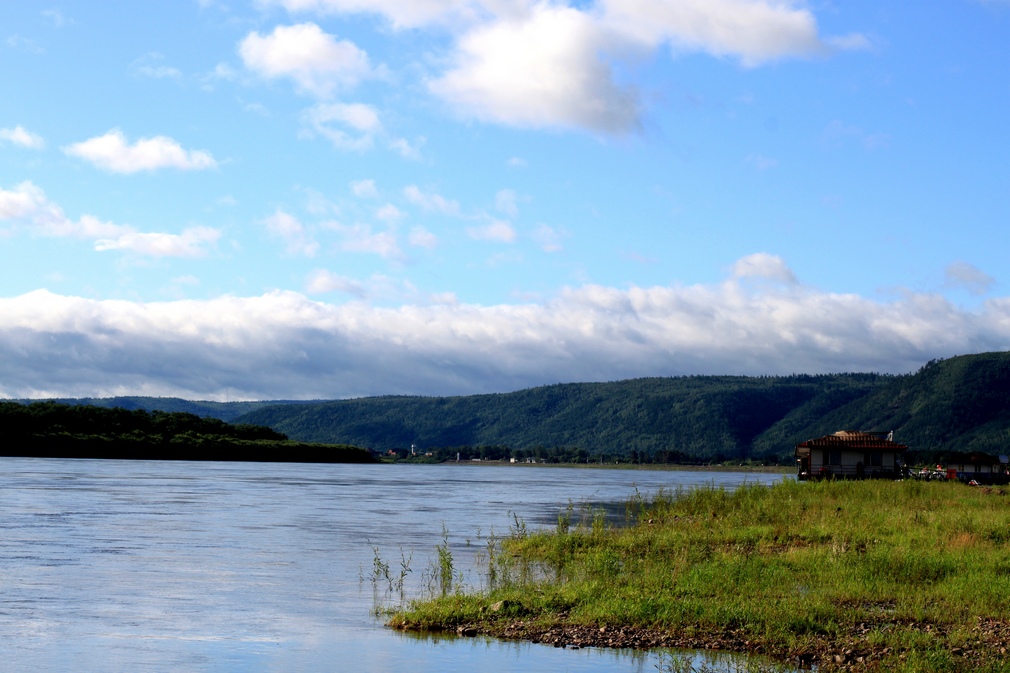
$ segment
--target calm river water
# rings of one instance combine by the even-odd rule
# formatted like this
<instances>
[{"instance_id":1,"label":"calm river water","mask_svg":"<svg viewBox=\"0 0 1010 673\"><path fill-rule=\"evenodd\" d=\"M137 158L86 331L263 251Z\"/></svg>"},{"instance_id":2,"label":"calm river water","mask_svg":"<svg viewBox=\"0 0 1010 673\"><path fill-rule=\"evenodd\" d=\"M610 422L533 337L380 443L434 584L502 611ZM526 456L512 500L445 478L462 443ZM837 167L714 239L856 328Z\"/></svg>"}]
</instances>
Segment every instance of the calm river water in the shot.
<instances>
[{"instance_id":1,"label":"calm river water","mask_svg":"<svg viewBox=\"0 0 1010 673\"><path fill-rule=\"evenodd\" d=\"M648 495L660 489L714 482L731 488L743 481L774 482L782 475L463 465L413 466L308 465L23 459L1 459L0 480L0 671L300 671L425 672L500 671L656 671L659 654L591 649L571 650L474 638L419 638L387 629L372 613L377 596L370 578L375 547L396 574L401 554L413 555L407 591L416 591L446 527L456 563L472 586L481 583L475 564L478 531L505 533L516 515L531 527L552 524L569 503L617 506L638 492Z\"/></svg>"}]
</instances>

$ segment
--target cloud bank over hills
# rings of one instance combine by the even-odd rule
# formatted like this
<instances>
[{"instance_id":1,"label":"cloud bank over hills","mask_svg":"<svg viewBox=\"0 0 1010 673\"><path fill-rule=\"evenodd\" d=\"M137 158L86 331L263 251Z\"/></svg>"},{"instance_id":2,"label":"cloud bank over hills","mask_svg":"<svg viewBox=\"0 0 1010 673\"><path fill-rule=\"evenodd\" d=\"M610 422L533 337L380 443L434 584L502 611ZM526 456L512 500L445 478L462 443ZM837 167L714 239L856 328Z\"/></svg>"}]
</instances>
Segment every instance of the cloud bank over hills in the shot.
<instances>
[{"instance_id":1,"label":"cloud bank over hills","mask_svg":"<svg viewBox=\"0 0 1010 673\"><path fill-rule=\"evenodd\" d=\"M933 357L1003 349L1010 345L1010 300L991 300L979 311L965 311L937 295L908 295L884 304L853 295L825 293L799 284L778 257L758 253L737 262L730 277L716 285L617 289L595 286L568 289L546 303L482 306L453 303L377 308L360 302L335 305L312 301L300 293L279 291L255 297L152 303L83 299L39 291L0 301L0 394L10 397L148 395L224 400L279 398L314 399L390 394L462 394L509 391L554 382L601 381L657 375L825 373L855 371L908 373Z\"/></svg>"}]
</instances>

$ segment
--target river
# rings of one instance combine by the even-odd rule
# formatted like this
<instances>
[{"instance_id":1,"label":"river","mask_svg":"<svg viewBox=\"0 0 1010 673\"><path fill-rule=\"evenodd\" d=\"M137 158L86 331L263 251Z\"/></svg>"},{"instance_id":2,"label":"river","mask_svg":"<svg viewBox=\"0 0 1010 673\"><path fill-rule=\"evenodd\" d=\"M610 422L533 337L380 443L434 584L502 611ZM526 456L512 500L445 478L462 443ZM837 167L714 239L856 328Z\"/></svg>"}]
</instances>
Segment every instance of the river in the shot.
<instances>
[{"instance_id":1,"label":"river","mask_svg":"<svg viewBox=\"0 0 1010 673\"><path fill-rule=\"evenodd\" d=\"M784 476L725 472L616 470L486 465L332 465L73 460L4 458L0 475L0 664L1 670L130 672L331 671L446 673L480 670L511 671L656 671L659 654L593 649L572 650L478 638L415 637L386 628L372 613L377 602L389 602L388 583L371 582L376 550L395 578L407 557L406 593L416 593L446 529L455 564L469 586L481 584L475 558L483 543L477 535L503 534L518 520L530 527L551 526L566 506L604 506L614 514L636 491L646 496L662 488L712 483L732 488L743 481L771 483Z\"/></svg>"}]
</instances>

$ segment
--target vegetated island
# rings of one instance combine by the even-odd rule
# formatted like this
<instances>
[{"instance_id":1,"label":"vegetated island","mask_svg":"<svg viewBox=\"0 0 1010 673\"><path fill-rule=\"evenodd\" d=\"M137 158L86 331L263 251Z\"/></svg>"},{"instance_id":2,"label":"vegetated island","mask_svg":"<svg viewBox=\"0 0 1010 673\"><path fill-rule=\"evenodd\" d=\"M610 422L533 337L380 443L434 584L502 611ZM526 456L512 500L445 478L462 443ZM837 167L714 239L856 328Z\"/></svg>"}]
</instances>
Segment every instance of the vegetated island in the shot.
<instances>
[{"instance_id":1,"label":"vegetated island","mask_svg":"<svg viewBox=\"0 0 1010 673\"><path fill-rule=\"evenodd\" d=\"M465 592L444 581L436 595L393 612L388 624L401 629L479 634L568 646L712 649L761 654L790 666L859 671L1010 671L1010 509L1005 490L936 482L834 481L800 483L789 480L773 486L746 485L733 492L710 487L658 494L652 501L633 503L634 521L629 527L609 528L599 516L589 524L573 525L570 516L562 514L555 530L528 532L520 525L488 555L489 590Z\"/></svg>"},{"instance_id":2,"label":"vegetated island","mask_svg":"<svg viewBox=\"0 0 1010 673\"><path fill-rule=\"evenodd\" d=\"M3 429L4 441L0 449L1 456L75 458L221 461L265 462L368 463L376 461L369 451L350 445L290 441L286 436L267 427L245 424L230 424L214 418L204 418L190 413L135 410L43 402L30 403L0 402L0 425Z\"/></svg>"}]
</instances>

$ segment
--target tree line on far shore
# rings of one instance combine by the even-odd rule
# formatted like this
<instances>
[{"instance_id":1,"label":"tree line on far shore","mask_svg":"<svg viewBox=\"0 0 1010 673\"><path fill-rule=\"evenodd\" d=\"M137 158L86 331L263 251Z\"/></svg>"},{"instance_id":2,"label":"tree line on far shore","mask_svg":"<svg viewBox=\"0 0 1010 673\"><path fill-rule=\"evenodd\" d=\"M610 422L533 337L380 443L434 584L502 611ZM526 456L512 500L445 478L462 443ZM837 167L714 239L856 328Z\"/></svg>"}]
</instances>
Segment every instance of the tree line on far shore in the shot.
<instances>
[{"instance_id":1,"label":"tree line on far shore","mask_svg":"<svg viewBox=\"0 0 1010 673\"><path fill-rule=\"evenodd\" d=\"M0 449L0 455L34 457L252 461L271 462L370 462L374 460L370 453L354 446L291 441L282 433L268 427L246 423L231 424L217 419L181 412L148 411L141 409L106 408L88 405L70 405L47 401L26 404L15 402L0 402L0 425L3 429L5 441Z\"/></svg>"}]
</instances>

